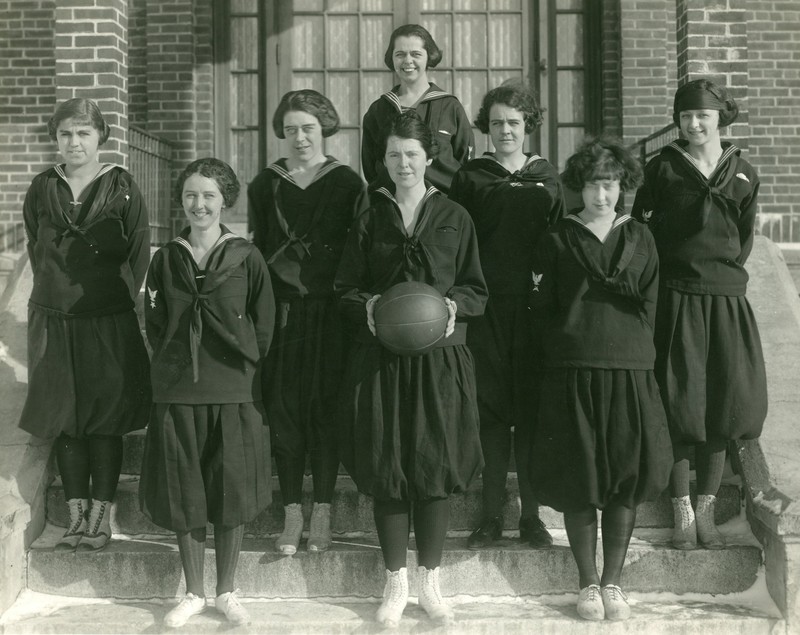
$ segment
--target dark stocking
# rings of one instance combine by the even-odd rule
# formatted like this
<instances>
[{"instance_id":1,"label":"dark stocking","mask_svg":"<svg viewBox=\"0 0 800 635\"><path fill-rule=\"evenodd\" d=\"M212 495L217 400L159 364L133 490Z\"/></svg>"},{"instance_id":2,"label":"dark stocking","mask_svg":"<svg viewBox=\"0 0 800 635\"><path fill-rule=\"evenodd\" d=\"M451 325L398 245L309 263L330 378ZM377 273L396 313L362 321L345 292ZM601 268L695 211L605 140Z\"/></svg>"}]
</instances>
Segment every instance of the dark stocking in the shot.
<instances>
[{"instance_id":1,"label":"dark stocking","mask_svg":"<svg viewBox=\"0 0 800 635\"><path fill-rule=\"evenodd\" d=\"M87 439L78 439L62 434L55 439L56 458L57 464L62 481L66 500L75 499L89 499L89 483L90 479L89 456L89 444Z\"/></svg>"},{"instance_id":2,"label":"dark stocking","mask_svg":"<svg viewBox=\"0 0 800 635\"><path fill-rule=\"evenodd\" d=\"M409 501L381 500L375 499L374 504L374 517L379 540L386 568L390 571L398 571L407 565L407 554L410 525L409 519L410 505Z\"/></svg>"},{"instance_id":3,"label":"dark stocking","mask_svg":"<svg viewBox=\"0 0 800 635\"><path fill-rule=\"evenodd\" d=\"M204 564L206 533L206 528L199 528L189 531L177 533L177 540L182 564L186 581L186 591L204 598Z\"/></svg>"},{"instance_id":4,"label":"dark stocking","mask_svg":"<svg viewBox=\"0 0 800 635\"><path fill-rule=\"evenodd\" d=\"M310 452L311 469L313 478L314 502L319 503L331 503L333 498L339 466L339 460L334 448L312 448Z\"/></svg>"},{"instance_id":5,"label":"dark stocking","mask_svg":"<svg viewBox=\"0 0 800 635\"><path fill-rule=\"evenodd\" d=\"M112 501L117 488L122 464L123 452L122 436L88 436L89 448L89 464L92 482L92 497L97 500L104 501Z\"/></svg>"},{"instance_id":6,"label":"dark stocking","mask_svg":"<svg viewBox=\"0 0 800 635\"><path fill-rule=\"evenodd\" d=\"M609 505L602 512L602 537L604 564L601 586L611 584L619 586L623 566L636 519L636 508L632 509L619 505Z\"/></svg>"},{"instance_id":7,"label":"dark stocking","mask_svg":"<svg viewBox=\"0 0 800 635\"><path fill-rule=\"evenodd\" d=\"M303 478L305 467L305 459L290 458L278 453L275 458L281 493L284 506L296 503L301 503L302 496Z\"/></svg>"},{"instance_id":8,"label":"dark stocking","mask_svg":"<svg viewBox=\"0 0 800 635\"><path fill-rule=\"evenodd\" d=\"M214 524L215 554L217 577L216 595L234 591L234 577L238 562L244 530L244 524L233 527L226 527Z\"/></svg>"},{"instance_id":9,"label":"dark stocking","mask_svg":"<svg viewBox=\"0 0 800 635\"><path fill-rule=\"evenodd\" d=\"M671 497L678 498L690 495L690 464L691 446L687 445L673 444L674 463L670 478Z\"/></svg>"},{"instance_id":10,"label":"dark stocking","mask_svg":"<svg viewBox=\"0 0 800 635\"><path fill-rule=\"evenodd\" d=\"M502 516L506 493L506 484L508 467L511 448L511 432L507 426L497 423L481 425L480 438L485 464L482 474L482 494L483 514L484 518L490 518Z\"/></svg>"},{"instance_id":11,"label":"dark stocking","mask_svg":"<svg viewBox=\"0 0 800 635\"><path fill-rule=\"evenodd\" d=\"M725 440L709 438L706 443L696 447L697 495L717 495L720 487L725 463L727 442Z\"/></svg>"},{"instance_id":12,"label":"dark stocking","mask_svg":"<svg viewBox=\"0 0 800 635\"><path fill-rule=\"evenodd\" d=\"M418 565L430 569L434 569L440 565L444 544L449 522L449 502L447 498L438 498L415 502L413 518L418 556Z\"/></svg>"},{"instance_id":13,"label":"dark stocking","mask_svg":"<svg viewBox=\"0 0 800 635\"><path fill-rule=\"evenodd\" d=\"M584 588L592 584L599 584L599 577L596 562L597 534L597 513L595 507L588 506L581 511L564 513L564 522L569 544L578 568L579 576L579 588Z\"/></svg>"}]
</instances>

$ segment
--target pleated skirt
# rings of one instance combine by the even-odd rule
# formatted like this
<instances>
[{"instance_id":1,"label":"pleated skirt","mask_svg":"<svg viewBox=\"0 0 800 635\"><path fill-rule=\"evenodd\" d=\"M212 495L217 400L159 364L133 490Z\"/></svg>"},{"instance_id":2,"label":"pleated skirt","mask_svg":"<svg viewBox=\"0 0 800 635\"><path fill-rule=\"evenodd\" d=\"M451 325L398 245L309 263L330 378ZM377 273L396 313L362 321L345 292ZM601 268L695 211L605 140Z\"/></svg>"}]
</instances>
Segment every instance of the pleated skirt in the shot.
<instances>
[{"instance_id":1,"label":"pleated skirt","mask_svg":"<svg viewBox=\"0 0 800 635\"><path fill-rule=\"evenodd\" d=\"M466 345L441 347L419 357L397 356L378 344L355 342L349 355L342 386L343 406L340 442L340 457L360 492L382 500L420 500L445 497L453 493L465 491L480 474L483 464L480 442L473 358Z\"/></svg>"},{"instance_id":2,"label":"pleated skirt","mask_svg":"<svg viewBox=\"0 0 800 635\"><path fill-rule=\"evenodd\" d=\"M148 356L135 312L131 311L103 316L65 319L30 307L28 314L28 392L19 425L23 430L41 438L54 438L63 433L71 437L82 438L88 435L121 435L146 426L151 404L151 391Z\"/></svg>"},{"instance_id":3,"label":"pleated skirt","mask_svg":"<svg viewBox=\"0 0 800 635\"><path fill-rule=\"evenodd\" d=\"M336 453L337 423L339 392L344 363L342 325L335 298L297 298L279 302L277 310L277 326L262 376L264 401L272 436L272 452L300 460L311 447Z\"/></svg>"},{"instance_id":4,"label":"pleated skirt","mask_svg":"<svg viewBox=\"0 0 800 635\"><path fill-rule=\"evenodd\" d=\"M754 315L746 297L685 294L664 287L659 296L655 331L656 357L655 368L673 440L677 444L696 444L705 442L709 437L723 440L752 439L760 436L767 413L767 388L765 367L760 337Z\"/></svg>"},{"instance_id":5,"label":"pleated skirt","mask_svg":"<svg viewBox=\"0 0 800 635\"><path fill-rule=\"evenodd\" d=\"M655 499L667 488L673 463L673 455L666 419L653 371L639 370L591 369L565 368L549 370L542 376L538 418L530 458L530 478L539 501L561 512L575 512L590 506L601 510L612 503L632 508L642 502Z\"/></svg>"},{"instance_id":6,"label":"pleated skirt","mask_svg":"<svg viewBox=\"0 0 800 635\"><path fill-rule=\"evenodd\" d=\"M153 405L151 419L147 429L140 481L139 496L141 510L157 525L176 532L205 527L208 522L228 527L234 527L252 520L271 503L271 468L269 436L260 404L242 403L215 405L157 404Z\"/></svg>"}]
</instances>

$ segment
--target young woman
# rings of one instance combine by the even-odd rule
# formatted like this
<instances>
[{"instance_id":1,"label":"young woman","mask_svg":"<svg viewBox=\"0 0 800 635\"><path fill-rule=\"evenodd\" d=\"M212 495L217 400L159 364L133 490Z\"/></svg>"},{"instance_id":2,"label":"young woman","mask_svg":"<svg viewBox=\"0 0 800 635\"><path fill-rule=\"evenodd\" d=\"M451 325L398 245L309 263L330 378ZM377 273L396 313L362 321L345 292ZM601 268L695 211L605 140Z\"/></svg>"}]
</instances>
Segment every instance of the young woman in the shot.
<instances>
[{"instance_id":1,"label":"young woman","mask_svg":"<svg viewBox=\"0 0 800 635\"><path fill-rule=\"evenodd\" d=\"M150 403L149 362L134 307L149 261L149 223L144 201L130 174L118 166L99 162L99 147L108 139L110 129L95 101L77 98L62 103L48 123L48 133L57 143L63 162L35 177L25 199L23 212L33 279L28 328L29 388L19 427L36 436L55 439L56 460L70 513L70 525L55 550L97 551L106 545L111 535L110 514L122 463L122 434L145 427Z\"/></svg>"},{"instance_id":2,"label":"young woman","mask_svg":"<svg viewBox=\"0 0 800 635\"><path fill-rule=\"evenodd\" d=\"M543 157L523 151L524 140L542 123L542 112L530 90L519 82L507 82L485 94L475 124L483 134L489 134L495 150L471 161L455 174L449 197L467 209L475 225L483 270L490 295L485 314L470 325L468 344L475 357L481 441L485 464L482 476L483 519L467 540L468 548L477 549L489 546L502 536L506 478L514 428L514 446L521 504L520 540L533 548L549 547L553 540L538 516L538 504L529 482L527 466L531 427L535 416L534 392L531 388L534 368L529 327L528 295L532 255L542 234L563 215L564 198L557 170Z\"/></svg>"},{"instance_id":3,"label":"young woman","mask_svg":"<svg viewBox=\"0 0 800 635\"><path fill-rule=\"evenodd\" d=\"M428 77L428 69L436 67L442 59L442 53L427 30L418 24L408 24L395 29L390 38L384 59L386 66L397 75L400 83L371 104L363 119L361 156L364 175L372 190L382 186L390 186L391 182L387 175L382 153L386 126L396 114L409 110L416 111L431 131L439 149L426 172L426 179L445 195L449 190L454 173L471 158L474 140L469 120L459 100L432 83Z\"/></svg>"},{"instance_id":4,"label":"young woman","mask_svg":"<svg viewBox=\"0 0 800 635\"><path fill-rule=\"evenodd\" d=\"M152 377L154 403L146 438L139 491L141 508L156 524L176 532L186 584L187 595L165 616L165 625L176 628L205 609L204 568L207 523L213 523L217 577L215 608L234 624L246 624L250 619L236 597L234 578L245 525L271 502L269 439L261 407L261 367L273 334L274 303L269 275L261 254L248 241L233 234L220 222L224 209L234 206L241 187L231 167L216 158L205 158L190 163L178 178L177 193L190 227L155 253L147 276L145 312L147 338L153 350Z\"/></svg>"},{"instance_id":5,"label":"young woman","mask_svg":"<svg viewBox=\"0 0 800 635\"><path fill-rule=\"evenodd\" d=\"M343 335L333 289L333 280L350 226L360 206L366 204L363 181L353 170L323 153L323 139L338 132L339 118L333 105L324 95L310 89L286 93L273 116L273 129L277 137L286 140L287 156L270 165L254 179L248 190L250 226L254 242L267 261L278 305L277 333L263 377L265 400L285 512L285 528L275 544L279 551L290 556L297 551L304 525L301 503L306 457L309 453L314 490L308 545L309 552L323 552L331 546L331 506L339 465L336 441L339 388L343 364Z\"/></svg>"},{"instance_id":6,"label":"young woman","mask_svg":"<svg viewBox=\"0 0 800 635\"><path fill-rule=\"evenodd\" d=\"M667 423L653 371L654 358L653 331L658 282L658 260L654 242L647 229L617 209L620 192L635 187L641 179L641 169L635 158L616 141L602 139L587 142L567 162L563 184L582 193L583 207L572 211L544 236L534 257L531 300L535 333L543 353L546 372L542 381L537 427L531 453L531 480L540 501L564 513L565 530L579 571L578 615L587 620L624 620L631 612L619 582L639 502L655 499L667 486L672 459ZM596 566L597 510L602 510L603 573L601 578Z\"/></svg>"},{"instance_id":7,"label":"young woman","mask_svg":"<svg viewBox=\"0 0 800 635\"><path fill-rule=\"evenodd\" d=\"M424 176L436 149L431 131L414 111L398 115L389 126L383 159L393 185L374 192L370 209L355 220L334 282L343 312L355 327L355 342L348 358L342 393L345 406L341 458L361 492L374 498L374 516L387 573L383 600L376 619L387 626L397 625L405 608L408 592L406 561L412 508L420 578L420 604L434 620L450 621L454 615L439 592L439 567L449 519L449 494L466 490L482 468L473 364L466 342L466 319L482 314L487 297L473 225L465 210L425 183ZM374 336L373 308L381 294L396 283L412 280L426 282L445 296L450 316L446 336L437 348L419 357L401 357L384 348Z\"/></svg>"},{"instance_id":8,"label":"young woman","mask_svg":"<svg viewBox=\"0 0 800 635\"><path fill-rule=\"evenodd\" d=\"M644 184L637 193L632 214L649 225L660 255L662 270L656 327L656 371L672 435L675 462L670 482L675 524L673 544L678 549L692 549L699 543L710 550L724 548L724 539L714 523L715 503L723 472L727 445L730 440L758 438L767 412L766 376L760 339L753 312L745 296L748 275L744 267L752 247L759 186L759 177L734 144L720 140L720 129L736 120L739 108L724 87L702 78L685 84L675 93L673 118L684 138L667 145L646 167ZM693 448L697 478L696 513L690 502L689 460Z\"/></svg>"}]
</instances>

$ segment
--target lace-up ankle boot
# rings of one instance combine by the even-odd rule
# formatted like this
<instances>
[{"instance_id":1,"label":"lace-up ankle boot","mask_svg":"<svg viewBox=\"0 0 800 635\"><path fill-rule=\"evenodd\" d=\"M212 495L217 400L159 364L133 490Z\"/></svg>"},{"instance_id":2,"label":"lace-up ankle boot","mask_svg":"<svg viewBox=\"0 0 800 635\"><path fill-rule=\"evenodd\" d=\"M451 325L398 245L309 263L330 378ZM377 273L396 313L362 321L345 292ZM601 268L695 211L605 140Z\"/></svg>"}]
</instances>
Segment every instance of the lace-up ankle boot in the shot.
<instances>
[{"instance_id":1,"label":"lace-up ankle boot","mask_svg":"<svg viewBox=\"0 0 800 635\"><path fill-rule=\"evenodd\" d=\"M330 548L332 542L330 513L331 507L331 503L314 503L310 521L309 537L308 542L308 551L316 553L323 552Z\"/></svg>"},{"instance_id":2,"label":"lace-up ankle boot","mask_svg":"<svg viewBox=\"0 0 800 635\"><path fill-rule=\"evenodd\" d=\"M404 567L395 572L386 570L387 579L383 594L383 599L375 617L379 623L389 628L396 628L399 624L403 612L406 606L408 598L408 589L407 568Z\"/></svg>"},{"instance_id":3,"label":"lace-up ankle boot","mask_svg":"<svg viewBox=\"0 0 800 635\"><path fill-rule=\"evenodd\" d=\"M294 555L297 551L302 534L304 524L301 504L296 503L285 506L285 522L283 532L276 541L276 549L285 555Z\"/></svg>"},{"instance_id":4,"label":"lace-up ankle boot","mask_svg":"<svg viewBox=\"0 0 800 635\"><path fill-rule=\"evenodd\" d=\"M427 613L431 619L447 624L454 622L454 614L452 609L445 601L441 593L439 585L439 576L440 568L428 569L420 565L419 570L419 604Z\"/></svg>"},{"instance_id":5,"label":"lace-up ankle boot","mask_svg":"<svg viewBox=\"0 0 800 635\"><path fill-rule=\"evenodd\" d=\"M98 551L103 549L107 544L111 536L110 521L111 509L112 505L111 501L103 501L92 499L87 529L77 546L76 551Z\"/></svg>"},{"instance_id":6,"label":"lace-up ankle boot","mask_svg":"<svg viewBox=\"0 0 800 635\"><path fill-rule=\"evenodd\" d=\"M724 549L725 545L724 538L717 528L715 522L715 508L716 496L712 495L698 495L696 515L697 525L697 537L701 545L707 549L714 550Z\"/></svg>"},{"instance_id":7,"label":"lace-up ankle boot","mask_svg":"<svg viewBox=\"0 0 800 635\"><path fill-rule=\"evenodd\" d=\"M691 505L690 497L688 495L676 498L671 498L673 508L674 522L674 527L672 539L673 547L680 550L691 550L696 548L697 542L697 526L694 512Z\"/></svg>"},{"instance_id":8,"label":"lace-up ankle boot","mask_svg":"<svg viewBox=\"0 0 800 635\"><path fill-rule=\"evenodd\" d=\"M87 527L88 499L70 499L67 501L70 517L68 529L63 536L55 546L54 551L74 551L86 531Z\"/></svg>"}]
</instances>

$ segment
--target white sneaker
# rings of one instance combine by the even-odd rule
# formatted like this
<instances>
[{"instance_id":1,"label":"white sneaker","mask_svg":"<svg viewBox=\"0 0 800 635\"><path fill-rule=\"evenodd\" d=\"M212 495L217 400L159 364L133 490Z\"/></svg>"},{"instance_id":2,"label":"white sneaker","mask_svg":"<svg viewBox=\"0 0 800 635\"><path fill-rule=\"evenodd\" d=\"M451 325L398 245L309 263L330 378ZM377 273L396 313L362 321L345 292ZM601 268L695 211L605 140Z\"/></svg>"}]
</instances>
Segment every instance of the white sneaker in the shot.
<instances>
[{"instance_id":1,"label":"white sneaker","mask_svg":"<svg viewBox=\"0 0 800 635\"><path fill-rule=\"evenodd\" d=\"M202 613L206 606L206 598L197 596L192 593L187 593L183 599L181 599L177 606L167 613L164 619L165 626L172 628L177 628L182 626L193 616Z\"/></svg>"},{"instance_id":2,"label":"white sneaker","mask_svg":"<svg viewBox=\"0 0 800 635\"><path fill-rule=\"evenodd\" d=\"M239 601L237 595L239 589L232 592L228 592L218 595L215 600L215 606L218 611L224 614L228 621L237 625L250 624L250 616Z\"/></svg>"},{"instance_id":3,"label":"white sneaker","mask_svg":"<svg viewBox=\"0 0 800 635\"><path fill-rule=\"evenodd\" d=\"M577 611L580 617L586 620L597 621L605 620L605 610L600 587L598 584L592 584L580 590L577 605Z\"/></svg>"},{"instance_id":4,"label":"white sneaker","mask_svg":"<svg viewBox=\"0 0 800 635\"><path fill-rule=\"evenodd\" d=\"M396 628L399 624L403 612L406 606L408 598L408 589L407 568L404 567L395 572L386 570L387 579L384 590L382 603L377 612L376 617L378 622L389 628Z\"/></svg>"},{"instance_id":5,"label":"white sneaker","mask_svg":"<svg viewBox=\"0 0 800 635\"><path fill-rule=\"evenodd\" d=\"M627 602L627 596L618 586L609 584L601 588L602 598L606 619L614 621L619 621L628 619L631 613L631 609Z\"/></svg>"}]
</instances>

